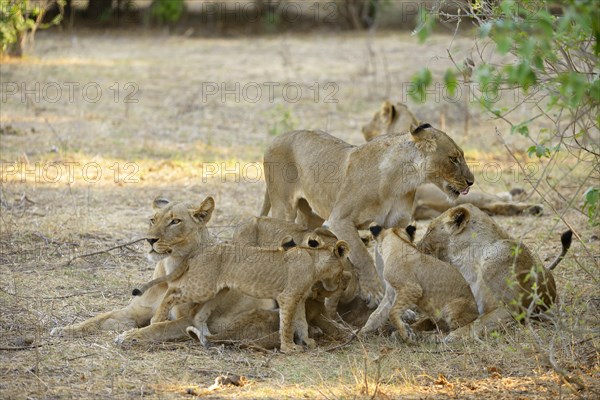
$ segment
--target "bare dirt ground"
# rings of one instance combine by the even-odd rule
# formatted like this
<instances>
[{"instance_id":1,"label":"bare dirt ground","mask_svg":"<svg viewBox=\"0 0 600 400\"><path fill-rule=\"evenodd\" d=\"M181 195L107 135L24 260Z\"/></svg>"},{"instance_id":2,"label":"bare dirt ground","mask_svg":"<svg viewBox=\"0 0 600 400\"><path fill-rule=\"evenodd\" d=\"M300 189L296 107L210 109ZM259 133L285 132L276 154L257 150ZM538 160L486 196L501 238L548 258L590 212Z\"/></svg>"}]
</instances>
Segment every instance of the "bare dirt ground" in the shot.
<instances>
[{"instance_id":1,"label":"bare dirt ground","mask_svg":"<svg viewBox=\"0 0 600 400\"><path fill-rule=\"evenodd\" d=\"M477 189L496 193L519 185L534 194L530 200L544 203L546 213L541 217L496 218L513 236L522 237L545 262L560 252L559 233L566 229L557 212L574 227L579 238L555 273L559 290L561 316L552 323L530 327L510 326L481 342L469 341L452 344L423 343L409 346L382 336L327 352L338 343L320 342L317 350L294 356L224 347L205 349L193 342L145 344L125 350L114 345L115 331L78 339L49 337L50 330L128 304L132 287L147 280L152 270L140 243L70 262L71 258L143 238L152 199L160 193L177 200L215 196L218 208L211 223L212 234L227 239L238 218L258 214L265 185L259 168L262 152L273 136L293 128L323 129L353 144L361 144L360 127L370 120L384 98L404 100L403 90L413 74L426 64L439 73L450 63L444 58L450 37L436 36L423 47L405 33L314 35L208 39L163 36L138 32L69 34L39 33L34 56L21 60L2 60L0 226L0 396L5 399L38 398L288 398L598 398L600 394L599 337L600 294L598 288L599 236L580 211L582 190L599 182L590 162L578 162L564 152L551 160L529 160L524 150L532 144L526 139L510 135L507 123L488 119L476 105L470 105L471 126L464 132L465 101L448 102L441 89L424 105L411 105L419 118L444 127L464 149L477 174ZM228 373L245 376L246 385L209 388L216 377ZM525 175L498 140L495 127L528 170ZM459 38L454 42L456 58L461 60L472 42ZM529 116L528 108L515 109L517 123ZM512 94L500 101L509 106L515 102ZM541 183L536 194L527 180Z\"/></svg>"}]
</instances>

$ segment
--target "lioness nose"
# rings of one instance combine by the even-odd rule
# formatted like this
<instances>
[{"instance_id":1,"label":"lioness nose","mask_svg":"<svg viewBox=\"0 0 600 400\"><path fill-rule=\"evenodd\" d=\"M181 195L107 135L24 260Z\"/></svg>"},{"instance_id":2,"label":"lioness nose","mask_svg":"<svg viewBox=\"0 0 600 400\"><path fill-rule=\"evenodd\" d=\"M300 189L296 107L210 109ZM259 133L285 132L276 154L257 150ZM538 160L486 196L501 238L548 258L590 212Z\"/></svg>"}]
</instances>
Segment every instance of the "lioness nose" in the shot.
<instances>
[{"instance_id":1,"label":"lioness nose","mask_svg":"<svg viewBox=\"0 0 600 400\"><path fill-rule=\"evenodd\" d=\"M152 245L158 241L158 239L152 238L146 238L146 239L150 245Z\"/></svg>"},{"instance_id":2,"label":"lioness nose","mask_svg":"<svg viewBox=\"0 0 600 400\"><path fill-rule=\"evenodd\" d=\"M470 180L466 180L466 182L468 186L472 186L474 183L474 181Z\"/></svg>"}]
</instances>

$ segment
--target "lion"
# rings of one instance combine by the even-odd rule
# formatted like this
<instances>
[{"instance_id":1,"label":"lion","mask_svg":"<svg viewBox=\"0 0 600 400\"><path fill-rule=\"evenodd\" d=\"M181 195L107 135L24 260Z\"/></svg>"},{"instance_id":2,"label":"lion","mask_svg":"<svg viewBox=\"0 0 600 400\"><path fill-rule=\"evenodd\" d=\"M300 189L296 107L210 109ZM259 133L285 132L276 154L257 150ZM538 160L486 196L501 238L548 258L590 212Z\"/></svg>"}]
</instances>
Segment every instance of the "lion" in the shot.
<instances>
[{"instance_id":1,"label":"lion","mask_svg":"<svg viewBox=\"0 0 600 400\"><path fill-rule=\"evenodd\" d=\"M418 126L419 122L415 115L410 111L406 105L400 102L393 104L387 99L382 104L380 110L375 113L371 121L362 127L362 132L364 139L368 142L381 135L392 133L402 133L410 131L414 127Z\"/></svg>"},{"instance_id":2,"label":"lion","mask_svg":"<svg viewBox=\"0 0 600 400\"><path fill-rule=\"evenodd\" d=\"M234 231L232 242L237 243L260 247L273 246L278 244L281 237L290 236L295 243L304 243L305 246L314 247L318 247L324 245L333 246L338 240L337 236L328 229L321 227L312 230L296 223L277 218L265 217L250 217L241 222ZM355 297L358 292L358 278L356 275L356 269L350 261L347 266L353 266L349 270L345 271L347 284L343 291L336 291L339 300L343 303L348 303ZM366 247L371 240L370 236L361 236L361 240Z\"/></svg>"},{"instance_id":3,"label":"lion","mask_svg":"<svg viewBox=\"0 0 600 400\"><path fill-rule=\"evenodd\" d=\"M370 317L366 324L360 331L362 335L374 331L383 325L389 318L398 330L398 334L406 343L415 340L415 335L411 327L401 317L413 304L426 316L422 322L433 320L436 325L446 330L454 330L475 320L479 315L474 297L469 286L459 271L449 264L419 251L413 243L416 228L410 225L403 229L395 228L382 230L381 226L372 226L370 230L375 238L384 262L384 278L387 283L384 299Z\"/></svg>"},{"instance_id":4,"label":"lion","mask_svg":"<svg viewBox=\"0 0 600 400\"><path fill-rule=\"evenodd\" d=\"M531 204L518 201L518 198L525 197L523 189L515 188L508 193L490 194L474 190L465 195L455 199L449 197L434 184L424 184L417 189L413 206L413 219L417 220L430 219L434 218L453 206L470 203L491 215L513 216L522 214L539 215L543 214L543 207L538 204ZM405 104L398 102L393 104L387 100L382 103L380 110L375 113L372 120L362 128L363 136L367 142L381 135L388 134L399 134L407 132L418 125L418 120Z\"/></svg>"},{"instance_id":5,"label":"lion","mask_svg":"<svg viewBox=\"0 0 600 400\"><path fill-rule=\"evenodd\" d=\"M427 124L421 124L405 135L383 135L360 146L353 146L322 131L293 131L275 138L264 154L266 189L261 216L266 216L271 211L273 217L291 221L300 220L309 221L317 226L323 223L339 238L346 241L352 249L350 259L358 270L361 297L368 301L373 308L383 296L383 285L375 269L374 262L359 235L358 229L365 229L373 222L384 227L406 226L411 220L415 192L418 186L427 182L434 183L452 198L467 194L475 179L466 163L462 149L446 134Z\"/></svg>"},{"instance_id":6,"label":"lion","mask_svg":"<svg viewBox=\"0 0 600 400\"><path fill-rule=\"evenodd\" d=\"M426 233L417 246L422 251L449 263L458 269L468 283L475 297L480 318L473 323L454 331L449 338L468 336L476 337L485 329L489 328L499 320L508 321L511 315L523 314L528 317L540 317L556 302L556 285L551 271L564 258L571 244L572 232L568 231L561 235L562 252L549 267L545 268L540 260L534 256L525 244L512 238L487 214L471 204L466 204L449 209L430 223Z\"/></svg>"},{"instance_id":7,"label":"lion","mask_svg":"<svg viewBox=\"0 0 600 400\"><path fill-rule=\"evenodd\" d=\"M153 286L140 297L135 297L126 307L101 314L77 324L54 328L50 335L61 336L83 336L102 331L128 331L117 338L117 343L127 344L137 341L159 341L187 339L186 328L193 325L195 315L199 310L199 306L192 304L183 304L173 308L170 321L149 325L151 318L160 304L167 289L167 283ZM175 265L173 258L177 256L170 247L184 236L188 241L198 244L211 242L206 224L210 221L215 205L213 197L208 197L199 204L174 203L158 196L152 204L155 211L147 240L151 245L149 257L157 263L153 275L154 279L164 276L171 272ZM237 291L231 290L221 297L217 305L220 312L212 314L208 321L208 326L214 333L220 333L226 329L230 335L239 336L245 332L231 332L233 326L242 327L256 322L257 314L264 314L275 308L274 301L266 299L257 299L243 294ZM154 236L153 231L159 229L163 230L160 239ZM173 221L179 222L170 226Z\"/></svg>"},{"instance_id":8,"label":"lion","mask_svg":"<svg viewBox=\"0 0 600 400\"><path fill-rule=\"evenodd\" d=\"M311 288L319 280L327 291L335 291L341 280L350 249L346 242L338 241L331 247L312 247L296 246L289 236L282 240L280 247L273 248L262 248L236 244L189 245L184 240L171 247L171 253L176 254L180 259L175 269L169 274L154 280L133 291L134 296L141 295L156 285L164 282L168 282L168 289L160 305L151 320L152 325L166 320L171 307L184 303L202 304L202 311L195 316L194 326L202 325L204 320L212 313L213 303L222 290L237 290L254 297L276 299L279 305L281 351L285 353L300 351L304 348L293 343L294 330L299 336L299 340L307 344L309 348L315 347L315 341L308 337L308 326L306 322L305 303ZM156 234L160 239L162 231Z\"/></svg>"}]
</instances>

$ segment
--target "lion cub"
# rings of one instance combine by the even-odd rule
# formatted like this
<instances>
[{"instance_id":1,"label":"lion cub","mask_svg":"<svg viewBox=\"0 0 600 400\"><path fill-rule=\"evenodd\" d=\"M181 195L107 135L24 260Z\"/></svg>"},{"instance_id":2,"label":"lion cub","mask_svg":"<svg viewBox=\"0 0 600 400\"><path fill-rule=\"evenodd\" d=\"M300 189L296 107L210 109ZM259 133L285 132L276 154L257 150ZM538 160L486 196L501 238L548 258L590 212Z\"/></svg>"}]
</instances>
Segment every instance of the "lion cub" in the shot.
<instances>
[{"instance_id":1,"label":"lion cub","mask_svg":"<svg viewBox=\"0 0 600 400\"><path fill-rule=\"evenodd\" d=\"M410 225L404 230L396 228L382 230L381 226L373 226L369 229L375 238L384 262L384 278L387 283L384 299L359 333L364 334L379 328L389 318L398 330L400 337L407 342L412 341L415 337L411 327L402 320L403 313L414 305L427 316L443 327L452 330L465 325L476 319L479 315L474 297L467 283L458 270L446 263L420 252L413 243L415 227ZM395 291L395 298L392 305L393 294L388 291Z\"/></svg>"},{"instance_id":2,"label":"lion cub","mask_svg":"<svg viewBox=\"0 0 600 400\"><path fill-rule=\"evenodd\" d=\"M287 236L278 248L262 248L232 244L202 245L188 253L177 268L169 275L151 281L141 289L132 291L134 295L139 295L156 284L167 281L169 286L161 304L152 319L152 324L166 320L170 307L183 303L194 303L203 304L216 297L222 289L234 289L254 297L276 299L280 308L280 339L282 352L291 352L303 350L302 346L293 343L294 325L307 326L303 305L315 283L320 281L325 289L332 291L336 289L340 281L347 262L349 247L345 241L338 241L332 246L316 248L297 246ZM299 338L309 344L308 337Z\"/></svg>"}]
</instances>

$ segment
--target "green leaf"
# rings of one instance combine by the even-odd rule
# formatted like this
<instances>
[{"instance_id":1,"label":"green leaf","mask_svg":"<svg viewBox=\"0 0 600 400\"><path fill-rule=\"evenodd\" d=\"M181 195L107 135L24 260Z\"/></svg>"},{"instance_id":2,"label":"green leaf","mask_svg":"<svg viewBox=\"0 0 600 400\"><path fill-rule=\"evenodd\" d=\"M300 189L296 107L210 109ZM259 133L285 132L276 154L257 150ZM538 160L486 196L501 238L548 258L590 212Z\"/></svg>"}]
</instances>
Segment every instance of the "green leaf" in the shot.
<instances>
[{"instance_id":1,"label":"green leaf","mask_svg":"<svg viewBox=\"0 0 600 400\"><path fill-rule=\"evenodd\" d=\"M539 158L546 157L550 157L551 153L549 148L548 148L543 145L534 145L536 146L532 146L527 149L527 152L530 158L534 154Z\"/></svg>"},{"instance_id":2,"label":"green leaf","mask_svg":"<svg viewBox=\"0 0 600 400\"><path fill-rule=\"evenodd\" d=\"M444 77L444 83L450 97L453 98L456 92L457 84L458 86L456 76L454 72L454 70L450 68L446 70Z\"/></svg>"},{"instance_id":3,"label":"green leaf","mask_svg":"<svg viewBox=\"0 0 600 400\"><path fill-rule=\"evenodd\" d=\"M435 17L424 7L420 7L419 12L417 16L417 26L414 31L417 35L420 44L424 43L426 39L430 36L433 30L435 23Z\"/></svg>"},{"instance_id":4,"label":"green leaf","mask_svg":"<svg viewBox=\"0 0 600 400\"><path fill-rule=\"evenodd\" d=\"M496 42L498 52L503 55L507 54L512 48L513 44L513 38L507 35L498 35L494 38L495 44Z\"/></svg>"},{"instance_id":5,"label":"green leaf","mask_svg":"<svg viewBox=\"0 0 600 400\"><path fill-rule=\"evenodd\" d=\"M424 67L413 77L412 81L413 85L408 89L408 93L410 97L414 100L418 102L425 102L426 98L425 90L431 85L432 79L432 75L429 69Z\"/></svg>"}]
</instances>

